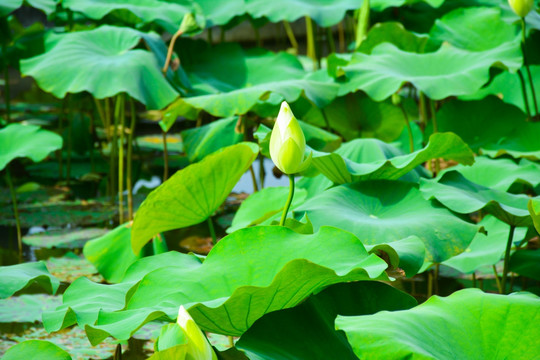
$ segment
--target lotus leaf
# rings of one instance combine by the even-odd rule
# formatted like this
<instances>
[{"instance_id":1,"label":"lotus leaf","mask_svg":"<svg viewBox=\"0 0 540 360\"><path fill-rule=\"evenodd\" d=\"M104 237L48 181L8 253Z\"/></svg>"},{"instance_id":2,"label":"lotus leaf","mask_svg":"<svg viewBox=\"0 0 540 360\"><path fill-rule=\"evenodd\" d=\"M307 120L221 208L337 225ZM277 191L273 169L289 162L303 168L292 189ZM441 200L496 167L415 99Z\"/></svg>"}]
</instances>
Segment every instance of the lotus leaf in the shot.
<instances>
[{"instance_id":1,"label":"lotus leaf","mask_svg":"<svg viewBox=\"0 0 540 360\"><path fill-rule=\"evenodd\" d=\"M46 52L42 55L21 61L21 70L23 74L34 77L41 88L60 98L64 97L68 93L78 93L86 90L99 99L110 97L124 92L146 105L151 109L159 109L165 107L177 97L177 93L173 88L164 78L160 71L160 65L152 53L141 49L132 49L146 36L152 36L132 29L105 25L96 29L62 34L49 33L46 37Z\"/></svg>"},{"instance_id":2,"label":"lotus leaf","mask_svg":"<svg viewBox=\"0 0 540 360\"><path fill-rule=\"evenodd\" d=\"M236 231L220 241L212 250L201 266L188 269L177 268L166 265L147 274L133 291L123 311L101 311L96 324L85 327L93 345L110 335L118 339L128 339L143 323L167 315L170 319L176 316L179 306L183 303L202 330L230 335L239 335L260 317L269 312L295 306L313 293L331 284L356 280L387 279L384 270L387 264L375 255L369 255L360 241L352 234L335 228L325 227L313 235L303 235L286 228L277 226L261 226ZM330 250L334 256L327 256Z\"/></svg>"},{"instance_id":3,"label":"lotus leaf","mask_svg":"<svg viewBox=\"0 0 540 360\"><path fill-rule=\"evenodd\" d=\"M324 225L332 225L351 232L359 237L362 242L369 245L386 244L391 245L393 241L400 240L412 235L418 236L424 244L426 249L426 261L441 262L464 251L473 239L478 229L477 227L460 219L447 210L425 200L413 184L397 181L377 180L337 186L322 193L308 200L302 205L295 209L295 213L307 213L313 224L315 231Z\"/></svg>"},{"instance_id":4,"label":"lotus leaf","mask_svg":"<svg viewBox=\"0 0 540 360\"><path fill-rule=\"evenodd\" d=\"M385 311L372 315L353 317L338 316L336 323L338 329L345 331L355 353L359 358L385 359L394 358L442 359L470 358L471 354L477 359L518 359L538 357L539 351L536 345L540 331L536 324L540 319L540 301L538 297L529 293L519 293L508 296L482 293L479 289L465 289L446 297L434 296L424 303L410 310L393 312Z\"/></svg>"},{"instance_id":5,"label":"lotus leaf","mask_svg":"<svg viewBox=\"0 0 540 360\"><path fill-rule=\"evenodd\" d=\"M21 359L30 360L37 360L41 359L54 360L71 360L72 358L67 352L58 346L48 341L40 340L26 340L10 348L1 359L8 360L17 360Z\"/></svg>"},{"instance_id":6,"label":"lotus leaf","mask_svg":"<svg viewBox=\"0 0 540 360\"><path fill-rule=\"evenodd\" d=\"M37 126L33 125L11 124L0 130L0 146L2 150L0 154L0 170L2 170L14 159L20 157L29 157L32 161L37 162L41 161L51 152L62 148L62 138L58 135L50 131L44 130Z\"/></svg>"},{"instance_id":7,"label":"lotus leaf","mask_svg":"<svg viewBox=\"0 0 540 360\"><path fill-rule=\"evenodd\" d=\"M0 300L9 297L19 291L27 288L35 284L50 294L55 294L59 286L59 281L49 273L44 262L30 262L21 264L0 267L0 279L1 284L0 289Z\"/></svg>"},{"instance_id":8,"label":"lotus leaf","mask_svg":"<svg viewBox=\"0 0 540 360\"><path fill-rule=\"evenodd\" d=\"M467 180L463 175L456 171L448 171L439 180L420 180L420 190L426 199L430 199L435 198L448 208L455 212L463 214L467 214L482 210L493 215L508 224L514 226L528 226L532 225L531 219L527 210L527 203L530 198L525 195L515 195L482 186Z\"/></svg>"},{"instance_id":9,"label":"lotus leaf","mask_svg":"<svg viewBox=\"0 0 540 360\"><path fill-rule=\"evenodd\" d=\"M354 53L350 63L341 68L347 81L342 84L339 91L339 96L359 90L366 92L373 100L380 101L386 99L401 88L404 83L408 82L413 84L418 90L424 92L430 99L439 100L451 96L467 95L475 93L489 80L489 68L494 65L502 64L511 71L516 72L522 64L521 50L512 43L504 43L495 48L480 52L472 52L456 48L449 45L444 45L436 52L424 54L410 53L401 50L391 43L382 43L374 48L370 55L359 53Z\"/></svg>"},{"instance_id":10,"label":"lotus leaf","mask_svg":"<svg viewBox=\"0 0 540 360\"><path fill-rule=\"evenodd\" d=\"M132 246L134 253L138 253L143 246L154 236L161 232L197 224L209 218L222 204L238 181L258 155L258 146L253 143L241 143L223 149L206 157L200 162L191 165L184 169L179 171L152 192L142 204L136 213L132 229Z\"/></svg>"}]
</instances>

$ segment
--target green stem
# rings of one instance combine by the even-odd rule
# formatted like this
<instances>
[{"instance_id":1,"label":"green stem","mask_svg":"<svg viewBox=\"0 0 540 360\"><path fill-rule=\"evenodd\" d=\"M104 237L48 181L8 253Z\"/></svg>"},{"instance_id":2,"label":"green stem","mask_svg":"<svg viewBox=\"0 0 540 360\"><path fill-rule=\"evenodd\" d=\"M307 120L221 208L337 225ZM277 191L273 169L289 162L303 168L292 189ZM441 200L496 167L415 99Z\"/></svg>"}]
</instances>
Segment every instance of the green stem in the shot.
<instances>
[{"instance_id":1,"label":"green stem","mask_svg":"<svg viewBox=\"0 0 540 360\"><path fill-rule=\"evenodd\" d=\"M128 190L128 220L133 220L133 197L132 174L132 165L133 143L133 139L135 130L136 120L136 116L134 103L132 98L129 97L130 106L131 118L130 128L128 136L127 153L127 163L126 186Z\"/></svg>"},{"instance_id":2,"label":"green stem","mask_svg":"<svg viewBox=\"0 0 540 360\"><path fill-rule=\"evenodd\" d=\"M338 35L339 49L341 53L346 52L345 39L344 20L343 20L337 24L338 29Z\"/></svg>"},{"instance_id":3,"label":"green stem","mask_svg":"<svg viewBox=\"0 0 540 360\"><path fill-rule=\"evenodd\" d=\"M295 49L296 54L298 54L298 43L296 39L293 31L288 21L284 20L283 19L283 24L287 35L292 47Z\"/></svg>"},{"instance_id":4,"label":"green stem","mask_svg":"<svg viewBox=\"0 0 540 360\"><path fill-rule=\"evenodd\" d=\"M121 102L118 122L119 122L120 137L119 141L118 162L118 187L119 209L119 218L120 224L124 223L124 200L123 196L124 168L124 134L125 130L124 126L125 114L124 98L122 94L119 95L119 100L117 100Z\"/></svg>"},{"instance_id":5,"label":"green stem","mask_svg":"<svg viewBox=\"0 0 540 360\"><path fill-rule=\"evenodd\" d=\"M426 105L426 98L423 92L420 91L419 94L419 113L421 122L424 128L425 128L426 124L427 124Z\"/></svg>"},{"instance_id":6,"label":"green stem","mask_svg":"<svg viewBox=\"0 0 540 360\"><path fill-rule=\"evenodd\" d=\"M163 178L163 182L165 182L168 178L169 167L168 160L169 156L168 158L167 138L167 133L163 131L162 133L163 141L163 148L164 146L163 153L164 167Z\"/></svg>"},{"instance_id":7,"label":"green stem","mask_svg":"<svg viewBox=\"0 0 540 360\"><path fill-rule=\"evenodd\" d=\"M336 49L334 39L334 35L331 27L328 27L327 30L327 39L330 53L335 53L336 51Z\"/></svg>"},{"instance_id":8,"label":"green stem","mask_svg":"<svg viewBox=\"0 0 540 360\"><path fill-rule=\"evenodd\" d=\"M532 118L531 117L531 115L529 105L528 98L525 81L522 73L521 70L518 70L517 73L520 80L521 87L523 96L524 104L526 111L528 119Z\"/></svg>"},{"instance_id":9,"label":"green stem","mask_svg":"<svg viewBox=\"0 0 540 360\"><path fill-rule=\"evenodd\" d=\"M473 288L476 288L477 287L477 283L476 274L474 271L472 274L472 282Z\"/></svg>"},{"instance_id":10,"label":"green stem","mask_svg":"<svg viewBox=\"0 0 540 360\"><path fill-rule=\"evenodd\" d=\"M260 36L259 28L257 27L253 21L251 23L253 28L255 37L256 45L258 47L262 47L262 40Z\"/></svg>"},{"instance_id":11,"label":"green stem","mask_svg":"<svg viewBox=\"0 0 540 360\"><path fill-rule=\"evenodd\" d=\"M496 267L495 265L492 265L492 267L494 274L496 282L497 288L500 294L504 293L503 292L500 279L499 278Z\"/></svg>"},{"instance_id":12,"label":"green stem","mask_svg":"<svg viewBox=\"0 0 540 360\"><path fill-rule=\"evenodd\" d=\"M6 121L9 123L11 120L10 96L9 71L8 60L6 55L5 59L4 68L4 93L6 109ZM5 55L7 51L7 48L5 44L3 44L2 47L3 54Z\"/></svg>"},{"instance_id":13,"label":"green stem","mask_svg":"<svg viewBox=\"0 0 540 360\"><path fill-rule=\"evenodd\" d=\"M12 201L12 204L15 218L17 235L18 246L19 256L19 261L22 261L22 235L20 222L18 209L17 202L16 193L13 184L9 168L9 164L6 168L5 176L5 180L9 188Z\"/></svg>"},{"instance_id":14,"label":"green stem","mask_svg":"<svg viewBox=\"0 0 540 360\"><path fill-rule=\"evenodd\" d=\"M413 151L414 153L414 142L412 130L408 117L408 116L404 107L402 104L399 104L399 106L403 114L406 124L409 137L409 144L411 154Z\"/></svg>"},{"instance_id":15,"label":"green stem","mask_svg":"<svg viewBox=\"0 0 540 360\"><path fill-rule=\"evenodd\" d=\"M253 186L253 192L258 192L259 190L256 177L253 166L251 164L249 168L252 180Z\"/></svg>"},{"instance_id":16,"label":"green stem","mask_svg":"<svg viewBox=\"0 0 540 360\"><path fill-rule=\"evenodd\" d=\"M221 27L220 41L221 43L225 42L225 28L226 27L222 26Z\"/></svg>"},{"instance_id":17,"label":"green stem","mask_svg":"<svg viewBox=\"0 0 540 360\"><path fill-rule=\"evenodd\" d=\"M515 227L514 225L510 225L510 229L507 243L505 253L503 269L503 270L500 293L502 294L506 292L506 284L507 280L510 254L512 246L514 234Z\"/></svg>"},{"instance_id":18,"label":"green stem","mask_svg":"<svg viewBox=\"0 0 540 360\"><path fill-rule=\"evenodd\" d=\"M284 226L287 215L288 212L293 199L295 187L295 184L294 175L290 174L289 177L290 187L289 191L289 195L283 211L280 223L280 226Z\"/></svg>"},{"instance_id":19,"label":"green stem","mask_svg":"<svg viewBox=\"0 0 540 360\"><path fill-rule=\"evenodd\" d=\"M440 264L436 264L434 270L434 274L433 278L434 284L433 288L434 290L434 294L437 295L439 294L439 272Z\"/></svg>"},{"instance_id":20,"label":"green stem","mask_svg":"<svg viewBox=\"0 0 540 360\"><path fill-rule=\"evenodd\" d=\"M207 219L210 234L212 238L212 239L214 246L217 242L216 234L215 231L211 216Z\"/></svg>"},{"instance_id":21,"label":"green stem","mask_svg":"<svg viewBox=\"0 0 540 360\"><path fill-rule=\"evenodd\" d=\"M208 28L207 29L207 41L210 45L211 44L213 43L213 39L212 28L210 27Z\"/></svg>"},{"instance_id":22,"label":"green stem","mask_svg":"<svg viewBox=\"0 0 540 360\"><path fill-rule=\"evenodd\" d=\"M305 17L306 25L307 47L307 54L306 54L313 62L313 66L315 71L317 68L317 60L315 46L315 42L313 30L313 24L311 18L308 16Z\"/></svg>"},{"instance_id":23,"label":"green stem","mask_svg":"<svg viewBox=\"0 0 540 360\"><path fill-rule=\"evenodd\" d=\"M264 157L261 153L259 156L259 177L260 189L263 189L264 187L265 175L264 161Z\"/></svg>"},{"instance_id":24,"label":"green stem","mask_svg":"<svg viewBox=\"0 0 540 360\"><path fill-rule=\"evenodd\" d=\"M356 51L360 46L363 41L367 36L368 28L369 30L369 25L370 5L369 0L364 0L361 9L359 10L357 26L356 29L355 47Z\"/></svg>"},{"instance_id":25,"label":"green stem","mask_svg":"<svg viewBox=\"0 0 540 360\"><path fill-rule=\"evenodd\" d=\"M428 99L427 100L430 105L431 117L433 128L433 133L437 133L438 131L438 127L436 115L435 105L435 101ZM435 172L439 174L440 169L440 165L439 160L437 157L435 160Z\"/></svg>"},{"instance_id":26,"label":"green stem","mask_svg":"<svg viewBox=\"0 0 540 360\"><path fill-rule=\"evenodd\" d=\"M66 182L69 186L70 181L71 171L72 149L73 145L73 124L74 120L73 109L73 95L69 95L68 104L68 114L67 118L68 124L68 140L67 144L66 173Z\"/></svg>"},{"instance_id":27,"label":"green stem","mask_svg":"<svg viewBox=\"0 0 540 360\"><path fill-rule=\"evenodd\" d=\"M533 99L533 103L535 108L535 115L538 116L539 112L533 80L528 62L526 51L526 23L524 18L521 19L522 31L522 50L524 62L528 76L530 86Z\"/></svg>"}]
</instances>

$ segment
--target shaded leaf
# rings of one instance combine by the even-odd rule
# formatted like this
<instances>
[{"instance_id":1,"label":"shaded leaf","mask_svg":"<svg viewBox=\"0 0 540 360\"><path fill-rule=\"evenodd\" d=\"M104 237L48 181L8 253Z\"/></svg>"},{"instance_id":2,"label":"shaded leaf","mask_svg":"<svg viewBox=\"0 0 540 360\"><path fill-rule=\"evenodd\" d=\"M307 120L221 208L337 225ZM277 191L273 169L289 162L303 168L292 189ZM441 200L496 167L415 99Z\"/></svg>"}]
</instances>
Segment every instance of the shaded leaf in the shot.
<instances>
[{"instance_id":1,"label":"shaded leaf","mask_svg":"<svg viewBox=\"0 0 540 360\"><path fill-rule=\"evenodd\" d=\"M28 287L35 284L50 294L55 294L59 286L59 281L48 272L47 268L43 262L30 262L21 264L0 267L0 280L1 284L0 289L0 300L9 297L15 293Z\"/></svg>"},{"instance_id":2,"label":"shaded leaf","mask_svg":"<svg viewBox=\"0 0 540 360\"><path fill-rule=\"evenodd\" d=\"M21 157L27 157L36 162L43 160L49 153L62 147L62 138L58 135L50 131L44 130L37 126L33 125L11 124L0 130L0 146L2 150L0 154L0 170L3 170L13 159Z\"/></svg>"}]
</instances>

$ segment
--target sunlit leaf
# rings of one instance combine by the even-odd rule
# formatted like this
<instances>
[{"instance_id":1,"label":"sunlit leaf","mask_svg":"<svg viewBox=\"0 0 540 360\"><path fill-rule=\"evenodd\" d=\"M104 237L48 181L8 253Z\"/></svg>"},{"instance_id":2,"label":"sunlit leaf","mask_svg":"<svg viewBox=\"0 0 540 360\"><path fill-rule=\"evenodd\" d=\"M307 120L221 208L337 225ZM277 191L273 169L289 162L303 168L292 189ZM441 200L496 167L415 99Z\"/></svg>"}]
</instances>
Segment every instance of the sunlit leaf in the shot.
<instances>
[{"instance_id":1,"label":"sunlit leaf","mask_svg":"<svg viewBox=\"0 0 540 360\"><path fill-rule=\"evenodd\" d=\"M538 297L529 293L513 294L509 296L484 293L477 289L465 289L446 297L434 296L424 303L410 310L393 312L384 311L373 315L350 317L338 316L336 322L337 328L345 331L355 353L359 358L386 359L408 358L429 359L453 359L474 357L484 359L515 359L534 358L539 354L536 345L540 331L536 324L540 319L540 301Z\"/></svg>"},{"instance_id":2,"label":"sunlit leaf","mask_svg":"<svg viewBox=\"0 0 540 360\"><path fill-rule=\"evenodd\" d=\"M146 36L153 36L132 29L104 25L96 29L62 34L50 33L46 39L46 52L39 56L21 61L21 70L23 74L34 77L41 88L60 98L64 98L67 93L76 93L87 91L99 99L110 97L120 93L125 93L145 104L151 109L159 109L165 107L176 98L177 93L161 74L160 66L152 53L141 49L132 49Z\"/></svg>"},{"instance_id":3,"label":"sunlit leaf","mask_svg":"<svg viewBox=\"0 0 540 360\"><path fill-rule=\"evenodd\" d=\"M137 211L133 224L131 245L136 254L152 237L161 232L197 224L209 218L225 200L240 178L249 167L258 154L258 146L253 143L241 143L223 149L206 157L201 161L179 171L157 188L153 190Z\"/></svg>"},{"instance_id":4,"label":"sunlit leaf","mask_svg":"<svg viewBox=\"0 0 540 360\"><path fill-rule=\"evenodd\" d=\"M51 152L62 148L62 138L58 135L50 131L42 129L38 126L32 125L11 124L0 130L0 147L2 150L0 154L0 170L3 170L9 162L18 157L27 157L36 163L42 160Z\"/></svg>"}]
</instances>

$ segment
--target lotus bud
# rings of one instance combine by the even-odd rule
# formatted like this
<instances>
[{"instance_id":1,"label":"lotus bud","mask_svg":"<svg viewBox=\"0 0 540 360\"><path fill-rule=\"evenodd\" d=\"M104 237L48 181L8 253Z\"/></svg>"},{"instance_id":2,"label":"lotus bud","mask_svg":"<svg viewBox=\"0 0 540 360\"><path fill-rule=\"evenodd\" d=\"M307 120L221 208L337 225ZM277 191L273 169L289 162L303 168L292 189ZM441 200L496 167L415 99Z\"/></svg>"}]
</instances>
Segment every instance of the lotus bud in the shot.
<instances>
[{"instance_id":1,"label":"lotus bud","mask_svg":"<svg viewBox=\"0 0 540 360\"><path fill-rule=\"evenodd\" d=\"M210 344L198 326L183 306L180 306L178 315L177 322L184 332L188 341L186 359L199 360L217 360L217 357Z\"/></svg>"},{"instance_id":2,"label":"lotus bud","mask_svg":"<svg viewBox=\"0 0 540 360\"><path fill-rule=\"evenodd\" d=\"M520 17L523 18L531 11L534 5L534 0L508 0L508 2L513 11Z\"/></svg>"},{"instance_id":3,"label":"lotus bud","mask_svg":"<svg viewBox=\"0 0 540 360\"><path fill-rule=\"evenodd\" d=\"M391 98L393 105L398 106L401 104L401 97L398 93L394 93Z\"/></svg>"},{"instance_id":4,"label":"lotus bud","mask_svg":"<svg viewBox=\"0 0 540 360\"><path fill-rule=\"evenodd\" d=\"M304 158L304 154L306 145L304 134L288 103L284 101L281 105L280 111L273 128L270 140L270 152L271 158L277 168L285 174L291 175L305 170L309 167L311 160L311 153L308 158Z\"/></svg>"}]
</instances>

